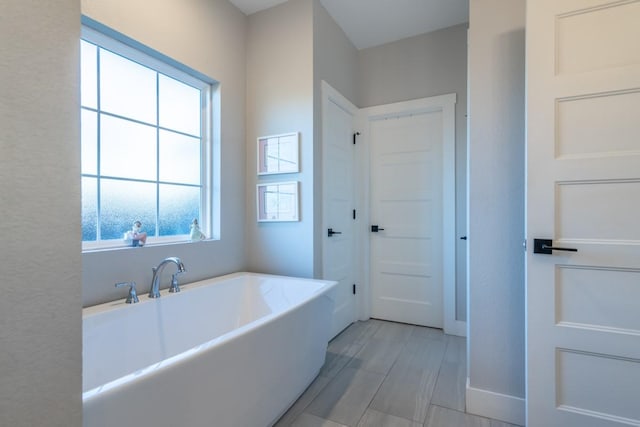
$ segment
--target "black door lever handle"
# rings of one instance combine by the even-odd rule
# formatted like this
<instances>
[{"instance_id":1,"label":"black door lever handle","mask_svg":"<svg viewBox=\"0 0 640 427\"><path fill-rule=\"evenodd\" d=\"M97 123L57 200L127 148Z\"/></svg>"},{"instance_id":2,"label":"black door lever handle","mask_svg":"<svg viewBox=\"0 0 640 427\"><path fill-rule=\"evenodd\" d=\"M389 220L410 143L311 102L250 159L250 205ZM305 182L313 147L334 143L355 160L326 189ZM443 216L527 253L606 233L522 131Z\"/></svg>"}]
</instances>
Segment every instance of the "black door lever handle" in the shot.
<instances>
[{"instance_id":1,"label":"black door lever handle","mask_svg":"<svg viewBox=\"0 0 640 427\"><path fill-rule=\"evenodd\" d=\"M383 228L382 228L377 225L372 225L371 228L371 232L377 232L382 231L385 229Z\"/></svg>"},{"instance_id":2,"label":"black door lever handle","mask_svg":"<svg viewBox=\"0 0 640 427\"><path fill-rule=\"evenodd\" d=\"M332 227L331 229L330 227L328 230L328 237L332 237L335 234L342 234L342 232L333 231Z\"/></svg>"},{"instance_id":3,"label":"black door lever handle","mask_svg":"<svg viewBox=\"0 0 640 427\"><path fill-rule=\"evenodd\" d=\"M573 248L553 247L552 239L534 239L534 254L552 254L553 250L561 251L578 252L577 248Z\"/></svg>"}]
</instances>

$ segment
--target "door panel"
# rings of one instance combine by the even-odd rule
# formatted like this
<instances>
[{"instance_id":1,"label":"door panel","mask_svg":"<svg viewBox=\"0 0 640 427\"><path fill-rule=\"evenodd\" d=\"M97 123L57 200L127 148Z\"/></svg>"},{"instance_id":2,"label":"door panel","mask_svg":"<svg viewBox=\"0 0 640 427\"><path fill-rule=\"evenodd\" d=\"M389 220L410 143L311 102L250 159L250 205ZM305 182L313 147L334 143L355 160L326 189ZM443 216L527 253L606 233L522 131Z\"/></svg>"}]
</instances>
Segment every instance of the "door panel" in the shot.
<instances>
[{"instance_id":1,"label":"door panel","mask_svg":"<svg viewBox=\"0 0 640 427\"><path fill-rule=\"evenodd\" d=\"M331 337L336 335L356 319L356 301L352 289L355 282L355 235L353 213L355 206L354 179L354 147L352 142L355 108L330 89L323 87L323 228L322 232L323 246L323 279L338 281ZM342 234L328 235L329 228ZM328 90L334 95L329 97Z\"/></svg>"},{"instance_id":2,"label":"door panel","mask_svg":"<svg viewBox=\"0 0 640 427\"><path fill-rule=\"evenodd\" d=\"M611 417L632 420L640 418L640 411L637 402L638 395L628 397L627 393L635 388L640 379L640 365L633 360L621 358L609 355L559 349L557 353L557 371L558 389L557 404L560 408L593 413ZM600 384L615 384L615 387L595 387Z\"/></svg>"},{"instance_id":3,"label":"door panel","mask_svg":"<svg viewBox=\"0 0 640 427\"><path fill-rule=\"evenodd\" d=\"M369 131L371 144L371 221L385 230L371 234L372 317L435 327L443 327L442 205L442 154L443 128L442 111L435 111L389 117L371 122Z\"/></svg>"},{"instance_id":4,"label":"door panel","mask_svg":"<svg viewBox=\"0 0 640 427\"><path fill-rule=\"evenodd\" d=\"M637 113L640 109L640 90L608 93L562 99L557 102L557 157L575 157L593 155L597 156L610 155L624 155L638 151L637 139L640 134L640 121L637 121ZM609 138L609 127L617 127L617 138L613 139Z\"/></svg>"},{"instance_id":5,"label":"door panel","mask_svg":"<svg viewBox=\"0 0 640 427\"><path fill-rule=\"evenodd\" d=\"M561 239L632 240L640 240L640 227L628 227L638 219L637 203L640 198L640 181L631 181L578 180L574 181L557 183L556 192L556 238Z\"/></svg>"},{"instance_id":6,"label":"door panel","mask_svg":"<svg viewBox=\"0 0 640 427\"><path fill-rule=\"evenodd\" d=\"M625 270L621 269L574 266L559 266L556 270L556 293L557 303L556 324L566 326L574 326L585 329L616 330L640 335L640 315L638 315L638 301L640 301L640 271ZM619 298L622 294L626 298Z\"/></svg>"},{"instance_id":7,"label":"door panel","mask_svg":"<svg viewBox=\"0 0 640 427\"><path fill-rule=\"evenodd\" d=\"M640 29L637 18L640 14L640 3L625 1L588 1L574 2L573 8L568 1L564 5L565 9L555 8L557 58L556 65L557 75L574 74L640 63L640 50L633 46L629 46L629 42L640 40Z\"/></svg>"},{"instance_id":8,"label":"door panel","mask_svg":"<svg viewBox=\"0 0 640 427\"><path fill-rule=\"evenodd\" d=\"M542 0L527 3L527 98L527 236L532 249L532 238L554 238L553 246L577 248L577 253L554 252L551 256L527 252L527 425L533 427L598 427L640 425L640 243L638 216L640 209L640 41L640 1L569 0L565 1Z\"/></svg>"}]
</instances>

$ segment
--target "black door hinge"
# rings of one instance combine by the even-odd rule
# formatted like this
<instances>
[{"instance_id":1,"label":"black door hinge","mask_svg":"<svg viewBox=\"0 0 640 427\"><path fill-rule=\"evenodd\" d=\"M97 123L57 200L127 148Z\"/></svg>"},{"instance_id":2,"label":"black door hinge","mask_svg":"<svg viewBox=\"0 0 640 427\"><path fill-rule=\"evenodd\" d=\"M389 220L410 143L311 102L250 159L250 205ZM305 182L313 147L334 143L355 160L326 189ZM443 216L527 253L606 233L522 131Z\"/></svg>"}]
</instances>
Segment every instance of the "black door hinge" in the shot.
<instances>
[{"instance_id":1,"label":"black door hinge","mask_svg":"<svg viewBox=\"0 0 640 427\"><path fill-rule=\"evenodd\" d=\"M356 217L356 211L354 208L352 212L353 214L352 216L355 221Z\"/></svg>"},{"instance_id":2,"label":"black door hinge","mask_svg":"<svg viewBox=\"0 0 640 427\"><path fill-rule=\"evenodd\" d=\"M353 284L353 293L355 296L356 292L356 284Z\"/></svg>"},{"instance_id":3,"label":"black door hinge","mask_svg":"<svg viewBox=\"0 0 640 427\"><path fill-rule=\"evenodd\" d=\"M357 136L361 135L360 134L360 132L355 132L353 135L353 142L354 146L356 144L356 140Z\"/></svg>"}]
</instances>

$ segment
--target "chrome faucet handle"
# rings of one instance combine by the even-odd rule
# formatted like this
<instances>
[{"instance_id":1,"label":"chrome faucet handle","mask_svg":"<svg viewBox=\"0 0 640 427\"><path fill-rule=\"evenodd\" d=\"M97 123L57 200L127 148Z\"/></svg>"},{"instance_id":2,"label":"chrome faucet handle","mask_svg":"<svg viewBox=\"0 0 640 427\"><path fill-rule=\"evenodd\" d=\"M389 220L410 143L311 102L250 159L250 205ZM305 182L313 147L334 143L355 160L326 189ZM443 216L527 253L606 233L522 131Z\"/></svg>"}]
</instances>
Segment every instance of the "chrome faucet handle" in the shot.
<instances>
[{"instance_id":1,"label":"chrome faucet handle","mask_svg":"<svg viewBox=\"0 0 640 427\"><path fill-rule=\"evenodd\" d=\"M134 303L138 303L139 301L136 290L136 283L134 282L121 282L115 284L115 287L118 288L122 287L129 286L129 291L128 296L125 302L128 304Z\"/></svg>"},{"instance_id":2,"label":"chrome faucet handle","mask_svg":"<svg viewBox=\"0 0 640 427\"><path fill-rule=\"evenodd\" d=\"M171 293L175 293L180 292L180 289L178 281L178 275L182 274L185 271L177 271L176 273L172 274L171 287L170 285L169 292Z\"/></svg>"}]
</instances>

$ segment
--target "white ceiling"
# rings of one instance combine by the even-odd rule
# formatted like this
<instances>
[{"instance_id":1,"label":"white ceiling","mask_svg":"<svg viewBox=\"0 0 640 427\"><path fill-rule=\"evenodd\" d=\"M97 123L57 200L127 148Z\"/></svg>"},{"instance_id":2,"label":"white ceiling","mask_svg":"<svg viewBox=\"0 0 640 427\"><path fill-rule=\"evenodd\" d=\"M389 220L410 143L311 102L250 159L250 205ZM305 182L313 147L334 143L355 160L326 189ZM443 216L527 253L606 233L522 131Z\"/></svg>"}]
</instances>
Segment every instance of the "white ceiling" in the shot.
<instances>
[{"instance_id":1,"label":"white ceiling","mask_svg":"<svg viewBox=\"0 0 640 427\"><path fill-rule=\"evenodd\" d=\"M362 49L379 45L463 23L468 21L469 0L319 0L357 48ZM247 15L272 7L288 0L229 0Z\"/></svg>"},{"instance_id":2,"label":"white ceiling","mask_svg":"<svg viewBox=\"0 0 640 427\"><path fill-rule=\"evenodd\" d=\"M243 12L246 16L262 10L267 9L276 5L286 2L288 0L230 0L230 2Z\"/></svg>"}]
</instances>

